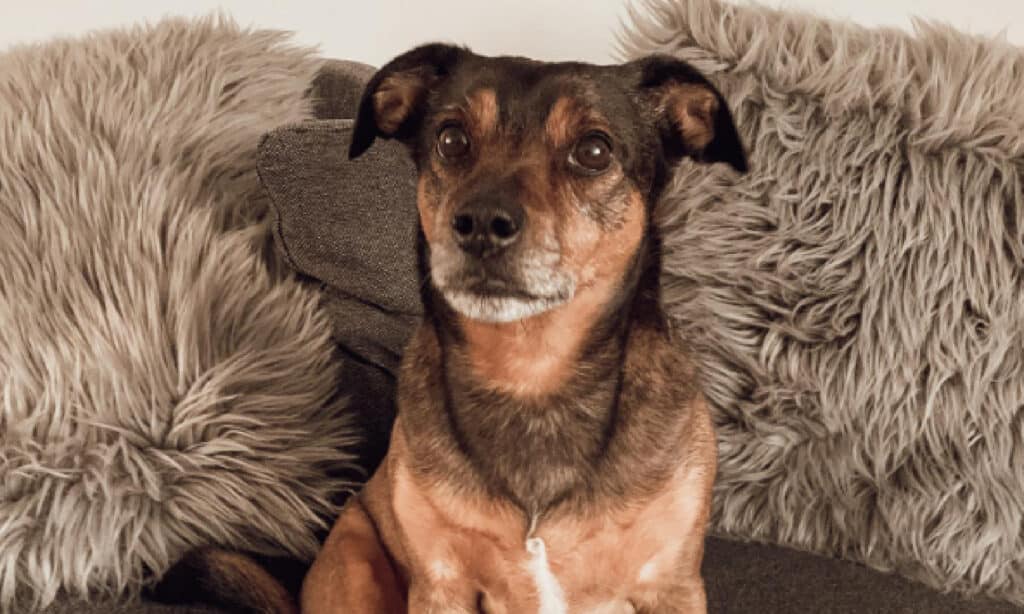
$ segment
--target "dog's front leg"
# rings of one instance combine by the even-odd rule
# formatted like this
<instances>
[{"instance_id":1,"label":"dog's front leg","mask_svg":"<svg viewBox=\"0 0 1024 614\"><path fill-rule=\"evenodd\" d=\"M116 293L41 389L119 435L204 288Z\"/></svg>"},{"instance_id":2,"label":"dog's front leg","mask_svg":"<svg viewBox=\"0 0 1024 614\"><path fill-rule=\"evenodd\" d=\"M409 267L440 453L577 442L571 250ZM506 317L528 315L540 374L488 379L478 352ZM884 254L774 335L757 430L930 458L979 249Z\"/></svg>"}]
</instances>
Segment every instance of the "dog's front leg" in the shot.
<instances>
[{"instance_id":1,"label":"dog's front leg","mask_svg":"<svg viewBox=\"0 0 1024 614\"><path fill-rule=\"evenodd\" d=\"M707 610L706 595L702 578L698 577L688 578L658 593L651 603L638 603L636 610L637 614L706 614Z\"/></svg>"},{"instance_id":2,"label":"dog's front leg","mask_svg":"<svg viewBox=\"0 0 1024 614\"><path fill-rule=\"evenodd\" d=\"M374 526L361 501L355 496L346 506L333 528L304 582L301 598L303 614L398 614L406 612L405 598L397 575Z\"/></svg>"},{"instance_id":3,"label":"dog's front leg","mask_svg":"<svg viewBox=\"0 0 1024 614\"><path fill-rule=\"evenodd\" d=\"M477 605L474 591L459 590L455 587L418 582L414 580L410 586L408 612L410 614L482 614Z\"/></svg>"}]
</instances>

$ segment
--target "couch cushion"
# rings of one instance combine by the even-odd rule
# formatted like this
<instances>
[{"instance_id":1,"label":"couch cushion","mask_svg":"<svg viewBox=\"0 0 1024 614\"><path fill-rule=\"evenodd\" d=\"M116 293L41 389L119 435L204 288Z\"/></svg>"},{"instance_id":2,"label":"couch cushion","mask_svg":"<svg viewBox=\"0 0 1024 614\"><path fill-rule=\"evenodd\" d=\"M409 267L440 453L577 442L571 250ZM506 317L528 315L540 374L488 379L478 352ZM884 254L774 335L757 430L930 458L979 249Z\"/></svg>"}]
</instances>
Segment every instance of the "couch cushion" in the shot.
<instances>
[{"instance_id":1,"label":"couch cushion","mask_svg":"<svg viewBox=\"0 0 1024 614\"><path fill-rule=\"evenodd\" d=\"M275 212L274 234L282 253L295 269L322 284L322 304L332 320L335 340L343 352L343 385L353 411L367 431L361 451L365 465L372 469L383 455L394 414L394 379L404 345L421 313L415 251L417 220L413 166L402 148L395 142L382 142L355 161L347 157L352 120L324 120L285 126L268 134L261 143L258 163L260 175Z\"/></svg>"},{"instance_id":2,"label":"couch cushion","mask_svg":"<svg viewBox=\"0 0 1024 614\"><path fill-rule=\"evenodd\" d=\"M712 537L707 542L703 567L708 599L708 614L951 614L1020 614L1023 610L1012 605L982 598L966 599L942 593L892 574L883 574L854 563L817 556L780 547L736 542ZM219 609L182 606L173 607L147 602L120 605L104 600L89 602L63 599L41 614L218 614Z\"/></svg>"},{"instance_id":3,"label":"couch cushion","mask_svg":"<svg viewBox=\"0 0 1024 614\"><path fill-rule=\"evenodd\" d=\"M376 68L362 63L342 60L329 60L324 62L313 81L312 96L314 104L314 116L319 119L347 119L355 117L363 86L375 72Z\"/></svg>"},{"instance_id":4,"label":"couch cushion","mask_svg":"<svg viewBox=\"0 0 1024 614\"><path fill-rule=\"evenodd\" d=\"M120 601L102 597L97 597L87 600L78 599L61 596L52 605L36 614L231 614L212 606L192 605L168 605L146 600L128 601ZM20 609L16 608L11 612L35 612L30 608Z\"/></svg>"},{"instance_id":5,"label":"couch cushion","mask_svg":"<svg viewBox=\"0 0 1024 614\"><path fill-rule=\"evenodd\" d=\"M1013 605L986 598L967 598L941 592L893 574L884 574L852 562L818 556L781 547L708 538L702 570L707 588L709 614L783 614L806 613L840 614L1020 614L1023 610Z\"/></svg>"}]
</instances>

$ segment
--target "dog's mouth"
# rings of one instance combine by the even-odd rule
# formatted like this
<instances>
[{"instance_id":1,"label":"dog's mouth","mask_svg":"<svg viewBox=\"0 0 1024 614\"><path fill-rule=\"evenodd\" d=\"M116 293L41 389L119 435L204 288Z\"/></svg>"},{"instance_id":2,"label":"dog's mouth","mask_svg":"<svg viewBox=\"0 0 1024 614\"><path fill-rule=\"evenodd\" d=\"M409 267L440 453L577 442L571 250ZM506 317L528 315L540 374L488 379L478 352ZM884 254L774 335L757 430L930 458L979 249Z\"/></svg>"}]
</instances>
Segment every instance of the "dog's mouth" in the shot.
<instances>
[{"instance_id":1,"label":"dog's mouth","mask_svg":"<svg viewBox=\"0 0 1024 614\"><path fill-rule=\"evenodd\" d=\"M553 250L528 250L498 258L483 259L470 257L461 251L442 245L431 247L430 260L430 275L433 285L452 309L468 319L493 323L515 322L536 316L566 303L574 297L576 286L575 276L560 268L560 254Z\"/></svg>"},{"instance_id":2,"label":"dog's mouth","mask_svg":"<svg viewBox=\"0 0 1024 614\"><path fill-rule=\"evenodd\" d=\"M512 298L525 301L538 300L543 300L547 297L532 293L522 288L517 284L511 283L505 280L492 277L477 276L466 280L462 285L462 291L486 298Z\"/></svg>"},{"instance_id":3,"label":"dog's mouth","mask_svg":"<svg viewBox=\"0 0 1024 614\"><path fill-rule=\"evenodd\" d=\"M569 299L558 297L539 297L523 293L501 293L488 290L481 292L471 290L449 289L442 292L445 299L454 310L468 318L485 322L500 323L514 322L536 316L565 303Z\"/></svg>"},{"instance_id":4,"label":"dog's mouth","mask_svg":"<svg viewBox=\"0 0 1024 614\"><path fill-rule=\"evenodd\" d=\"M514 322L538 315L565 303L572 299L574 285L563 280L558 283L533 284L511 281L490 275L461 275L459 279L435 279L435 284L448 304L458 313L470 319L487 322L500 323Z\"/></svg>"}]
</instances>

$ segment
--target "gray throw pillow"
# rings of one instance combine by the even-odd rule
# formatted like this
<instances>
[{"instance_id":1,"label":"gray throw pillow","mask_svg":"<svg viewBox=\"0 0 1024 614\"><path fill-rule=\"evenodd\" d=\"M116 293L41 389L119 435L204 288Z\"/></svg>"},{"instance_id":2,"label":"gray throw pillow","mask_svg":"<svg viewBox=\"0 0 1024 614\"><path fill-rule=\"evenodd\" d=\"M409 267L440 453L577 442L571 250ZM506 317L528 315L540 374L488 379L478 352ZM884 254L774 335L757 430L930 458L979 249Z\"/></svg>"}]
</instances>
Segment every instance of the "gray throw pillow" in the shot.
<instances>
[{"instance_id":1,"label":"gray throw pillow","mask_svg":"<svg viewBox=\"0 0 1024 614\"><path fill-rule=\"evenodd\" d=\"M415 248L417 228L414 170L403 147L393 142L381 142L357 160L347 159L352 120L318 120L281 127L265 136L259 148L258 170L274 211L274 237L281 252L294 269L321 286L323 305L332 320L335 340L345 357L342 373L343 392L349 396L349 407L367 431L362 452L364 465L372 469L383 455L394 414L394 380L404 345L421 313Z\"/></svg>"}]
</instances>

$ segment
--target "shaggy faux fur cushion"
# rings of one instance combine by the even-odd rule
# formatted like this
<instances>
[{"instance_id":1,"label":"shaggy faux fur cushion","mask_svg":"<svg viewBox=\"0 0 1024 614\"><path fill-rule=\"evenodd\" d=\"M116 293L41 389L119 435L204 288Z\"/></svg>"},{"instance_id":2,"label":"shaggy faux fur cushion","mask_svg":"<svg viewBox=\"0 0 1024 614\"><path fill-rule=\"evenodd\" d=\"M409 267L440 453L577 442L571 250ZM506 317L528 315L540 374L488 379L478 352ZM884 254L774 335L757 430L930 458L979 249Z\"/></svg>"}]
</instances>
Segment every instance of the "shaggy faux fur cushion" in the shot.
<instances>
[{"instance_id":1,"label":"shaggy faux fur cushion","mask_svg":"<svg viewBox=\"0 0 1024 614\"><path fill-rule=\"evenodd\" d=\"M725 89L752 154L753 172L743 179L684 165L658 212L665 236L666 302L696 345L716 417L721 464L715 492L713 524L715 531L850 558L880 569L893 569L941 589L980 590L1024 605L1024 122L1024 50L999 41L976 39L936 25L918 24L914 34L863 28L755 6L741 7L712 0L652 0L636 11L636 23L622 35L625 56L669 52L707 71Z\"/></svg>"},{"instance_id":2,"label":"shaggy faux fur cushion","mask_svg":"<svg viewBox=\"0 0 1024 614\"><path fill-rule=\"evenodd\" d=\"M352 435L337 393L340 374L328 320L315 293L303 287L274 260L255 166L258 137L276 126L310 117L308 90L320 63L309 50L292 47L281 32L244 31L224 20L170 21L151 26L15 49L0 56L0 609L9 609L16 595L24 606L50 603L57 593L132 592L191 547L217 542L260 552L312 557L318 546L315 533L336 512L330 499L347 484L335 475L346 468Z\"/></svg>"}]
</instances>

